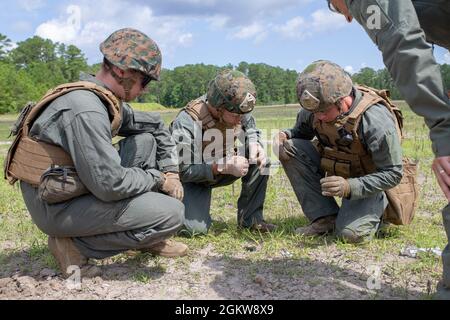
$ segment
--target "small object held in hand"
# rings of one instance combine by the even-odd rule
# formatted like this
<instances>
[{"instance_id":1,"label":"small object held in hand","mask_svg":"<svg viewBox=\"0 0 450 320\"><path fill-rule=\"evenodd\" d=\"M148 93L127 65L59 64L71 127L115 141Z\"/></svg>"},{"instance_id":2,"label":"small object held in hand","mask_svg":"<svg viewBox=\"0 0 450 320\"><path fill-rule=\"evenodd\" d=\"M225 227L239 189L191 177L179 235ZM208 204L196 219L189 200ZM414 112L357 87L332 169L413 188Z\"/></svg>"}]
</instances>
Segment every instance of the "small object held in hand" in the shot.
<instances>
[{"instance_id":1,"label":"small object held in hand","mask_svg":"<svg viewBox=\"0 0 450 320\"><path fill-rule=\"evenodd\" d=\"M236 177L241 177L245 176L248 172L249 168L249 164L248 160L244 157L240 156L233 156L231 157L227 157L219 160L217 164L217 169L220 174L225 174L232 175Z\"/></svg>"},{"instance_id":2,"label":"small object held in hand","mask_svg":"<svg viewBox=\"0 0 450 320\"><path fill-rule=\"evenodd\" d=\"M345 178L338 176L329 176L331 177L326 177L320 180L321 185L322 189L322 195L331 197L336 196L343 198L349 198L351 191L349 183Z\"/></svg>"}]
</instances>

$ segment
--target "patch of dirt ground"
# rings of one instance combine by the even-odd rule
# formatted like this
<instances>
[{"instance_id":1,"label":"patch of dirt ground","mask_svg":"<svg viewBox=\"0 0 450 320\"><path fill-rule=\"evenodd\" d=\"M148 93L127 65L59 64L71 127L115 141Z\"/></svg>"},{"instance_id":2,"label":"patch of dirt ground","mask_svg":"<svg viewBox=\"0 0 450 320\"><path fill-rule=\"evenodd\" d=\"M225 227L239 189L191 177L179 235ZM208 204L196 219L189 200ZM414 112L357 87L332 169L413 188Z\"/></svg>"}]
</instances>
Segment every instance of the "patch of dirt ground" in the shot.
<instances>
[{"instance_id":1,"label":"patch of dirt ground","mask_svg":"<svg viewBox=\"0 0 450 320\"><path fill-rule=\"evenodd\" d=\"M235 256L223 256L218 254L212 244L206 245L203 249L192 251L189 256L177 259L166 259L140 254L131 254L99 262L103 271L103 276L92 279L84 279L78 287L71 282L62 278L58 271L47 267L41 258L33 258L29 250L15 250L11 243L2 243L2 259L0 263L0 299L163 299L180 300L191 299L195 300L214 299L261 299L266 300L281 299L422 299L433 290L436 284L430 280L411 277L400 279L389 271L390 266L398 264L408 264L414 259L397 256L385 256L381 264L374 262L375 271L365 266L372 265L360 250L348 260L344 251L333 244L312 249L307 258L292 258L287 251L283 250L275 257L268 259L254 259L255 252L251 252L245 248L237 248Z\"/></svg>"}]
</instances>

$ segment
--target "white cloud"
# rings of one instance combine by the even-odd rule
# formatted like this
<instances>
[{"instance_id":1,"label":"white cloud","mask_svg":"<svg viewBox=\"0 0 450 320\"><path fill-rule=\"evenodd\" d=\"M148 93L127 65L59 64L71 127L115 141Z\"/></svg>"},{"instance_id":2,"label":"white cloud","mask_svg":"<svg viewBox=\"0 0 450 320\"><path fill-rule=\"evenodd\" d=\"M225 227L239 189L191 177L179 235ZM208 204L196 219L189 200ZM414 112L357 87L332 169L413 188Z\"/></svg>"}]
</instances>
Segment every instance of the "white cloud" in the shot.
<instances>
[{"instance_id":1,"label":"white cloud","mask_svg":"<svg viewBox=\"0 0 450 320\"><path fill-rule=\"evenodd\" d=\"M64 20L58 19L54 19L42 24L38 27L35 34L43 38L47 38L53 41L58 42L69 43L75 40L79 34L81 30L81 7L74 5L69 5L66 10L66 14L69 16Z\"/></svg>"},{"instance_id":2,"label":"white cloud","mask_svg":"<svg viewBox=\"0 0 450 320\"><path fill-rule=\"evenodd\" d=\"M21 7L27 11L33 11L41 8L45 6L45 1L43 0L19 0L18 2L20 6Z\"/></svg>"},{"instance_id":3,"label":"white cloud","mask_svg":"<svg viewBox=\"0 0 450 320\"><path fill-rule=\"evenodd\" d=\"M90 57L97 56L96 62L101 58L98 46L105 38L118 29L127 27L139 29L156 41L165 56L173 55L179 46L186 47L192 45L194 38L193 34L184 30L187 20L174 16L156 16L149 6L122 0L97 0L94 9L90 0L77 0L65 8L60 17L42 23L36 30L36 35L56 41L78 46ZM100 14L95 8L102 8Z\"/></svg>"},{"instance_id":4,"label":"white cloud","mask_svg":"<svg viewBox=\"0 0 450 320\"><path fill-rule=\"evenodd\" d=\"M318 33L322 33L335 30L344 27L346 23L342 16L325 10L320 9L312 13L308 19L298 16L293 18L282 25L277 25L273 27L274 31L287 38L300 39L304 39L312 36Z\"/></svg>"},{"instance_id":5,"label":"white cloud","mask_svg":"<svg viewBox=\"0 0 450 320\"><path fill-rule=\"evenodd\" d=\"M230 18L226 16L222 15L217 15L215 16L210 18L206 18L206 20L213 30L222 29L229 23Z\"/></svg>"},{"instance_id":6,"label":"white cloud","mask_svg":"<svg viewBox=\"0 0 450 320\"><path fill-rule=\"evenodd\" d=\"M283 25L279 25L274 27L274 30L279 33L281 33L284 37L291 38L303 38L307 33L306 29L307 25L304 18L302 17L296 17L288 21Z\"/></svg>"},{"instance_id":7,"label":"white cloud","mask_svg":"<svg viewBox=\"0 0 450 320\"><path fill-rule=\"evenodd\" d=\"M253 23L253 24L239 28L235 33L231 35L231 38L236 39L244 40L248 39L252 39L254 43L259 43L263 41L267 36L266 27L263 25L257 22Z\"/></svg>"},{"instance_id":8,"label":"white cloud","mask_svg":"<svg viewBox=\"0 0 450 320\"><path fill-rule=\"evenodd\" d=\"M355 73L355 71L354 67L349 65L350 66L345 66L344 69L345 71L351 74Z\"/></svg>"},{"instance_id":9,"label":"white cloud","mask_svg":"<svg viewBox=\"0 0 450 320\"><path fill-rule=\"evenodd\" d=\"M190 17L197 17L208 18L212 16L223 16L227 17L227 27L251 25L252 23L277 14L282 11L295 8L312 2L312 0L247 0L243 1L227 0L167 0L163 1L159 0L134 0L133 2L149 5L154 9L157 15L172 15Z\"/></svg>"},{"instance_id":10,"label":"white cloud","mask_svg":"<svg viewBox=\"0 0 450 320\"><path fill-rule=\"evenodd\" d=\"M191 33L187 33L179 36L178 43L183 46L188 46L192 45L193 39L193 35Z\"/></svg>"},{"instance_id":11,"label":"white cloud","mask_svg":"<svg viewBox=\"0 0 450 320\"><path fill-rule=\"evenodd\" d=\"M312 22L311 26L315 32L323 32L335 30L343 27L348 24L343 16L324 9L316 10L312 15Z\"/></svg>"},{"instance_id":12,"label":"white cloud","mask_svg":"<svg viewBox=\"0 0 450 320\"><path fill-rule=\"evenodd\" d=\"M448 51L448 52L444 54L444 61L446 64L450 64L450 51Z\"/></svg>"}]
</instances>

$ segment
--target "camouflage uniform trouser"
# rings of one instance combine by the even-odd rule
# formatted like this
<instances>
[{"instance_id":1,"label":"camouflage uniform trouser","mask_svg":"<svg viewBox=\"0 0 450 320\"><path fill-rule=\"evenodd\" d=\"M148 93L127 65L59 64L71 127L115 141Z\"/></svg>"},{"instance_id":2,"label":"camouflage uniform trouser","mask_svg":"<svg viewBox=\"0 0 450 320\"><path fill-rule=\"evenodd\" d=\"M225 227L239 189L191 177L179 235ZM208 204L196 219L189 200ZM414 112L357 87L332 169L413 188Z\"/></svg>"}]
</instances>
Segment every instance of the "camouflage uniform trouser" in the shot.
<instances>
[{"instance_id":1,"label":"camouflage uniform trouser","mask_svg":"<svg viewBox=\"0 0 450 320\"><path fill-rule=\"evenodd\" d=\"M205 183L183 183L184 191L184 197L183 202L185 206L185 227L190 234L206 234L211 226L212 220L210 212L212 189L215 188L232 184L238 179L242 179L242 187L240 196L237 205L238 209L237 214L238 225L242 227L249 227L263 220L263 208L269 176L261 174L257 165L250 165L249 170L246 176L239 178L229 175L219 176L215 182L211 184Z\"/></svg>"},{"instance_id":2,"label":"camouflage uniform trouser","mask_svg":"<svg viewBox=\"0 0 450 320\"><path fill-rule=\"evenodd\" d=\"M344 199L340 208L333 197L326 197L322 195L320 181L324 177L324 173L320 168L320 155L310 141L301 139L292 139L288 141L295 156L287 161L282 161L282 164L297 197L307 218L312 222L320 218L332 215L337 215L336 224L336 235L344 238L348 236L366 238L372 237L378 229L380 224L383 213L387 205L387 199L383 191L367 198L358 200L352 200Z\"/></svg>"},{"instance_id":3,"label":"camouflage uniform trouser","mask_svg":"<svg viewBox=\"0 0 450 320\"><path fill-rule=\"evenodd\" d=\"M184 224L184 205L179 201L160 193L150 192L139 195L132 198L114 202L103 202L90 194L82 196L61 204L49 205L42 202L39 198L37 189L23 182L21 184L24 200L35 223L46 234L58 237L71 237L79 250L85 257L101 259L112 256L131 249L139 249L161 241L176 233ZM121 162L123 167L139 167L146 170L156 167L156 142L152 134L140 134L119 141Z\"/></svg>"}]
</instances>

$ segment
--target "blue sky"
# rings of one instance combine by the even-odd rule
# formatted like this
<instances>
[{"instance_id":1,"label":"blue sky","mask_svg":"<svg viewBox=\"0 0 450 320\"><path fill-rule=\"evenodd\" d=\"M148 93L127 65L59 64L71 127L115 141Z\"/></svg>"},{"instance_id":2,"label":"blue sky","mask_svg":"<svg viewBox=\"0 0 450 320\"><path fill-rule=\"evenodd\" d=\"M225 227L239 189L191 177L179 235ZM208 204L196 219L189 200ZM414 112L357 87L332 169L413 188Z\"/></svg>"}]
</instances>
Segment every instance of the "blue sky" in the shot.
<instances>
[{"instance_id":1,"label":"blue sky","mask_svg":"<svg viewBox=\"0 0 450 320\"><path fill-rule=\"evenodd\" d=\"M242 61L253 63L263 62L272 65L301 71L306 65L315 60L324 59L335 61L352 73L366 66L378 69L384 67L380 53L357 23L348 24L342 16L330 13L324 0L125 0L64 0L60 1L48 0L28 0L10 1L0 0L2 10L0 14L0 32L6 35L15 43L36 35L56 41L75 45L82 49L90 63L101 62L101 55L98 49L99 43L115 30L124 27L132 27L144 31L158 43L163 53L163 67L172 68L180 65L200 63L222 65L230 63L235 65ZM439 63L450 63L450 53L442 48L436 47L435 55Z\"/></svg>"}]
</instances>

